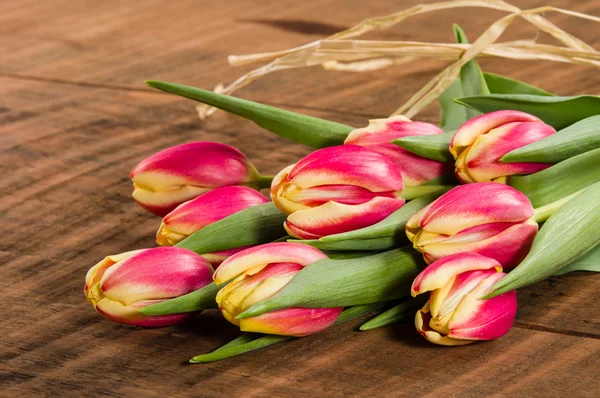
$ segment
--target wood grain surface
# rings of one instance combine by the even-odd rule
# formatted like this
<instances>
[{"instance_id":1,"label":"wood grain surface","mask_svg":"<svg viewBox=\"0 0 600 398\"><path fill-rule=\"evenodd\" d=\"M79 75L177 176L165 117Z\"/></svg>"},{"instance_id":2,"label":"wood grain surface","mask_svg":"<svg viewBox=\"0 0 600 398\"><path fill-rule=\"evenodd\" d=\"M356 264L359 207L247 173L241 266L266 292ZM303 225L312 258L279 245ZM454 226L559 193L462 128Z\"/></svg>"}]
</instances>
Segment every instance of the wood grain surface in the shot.
<instances>
[{"instance_id":1,"label":"wood grain surface","mask_svg":"<svg viewBox=\"0 0 600 398\"><path fill-rule=\"evenodd\" d=\"M230 82L248 69L227 67L226 55L285 49L324 37L367 18L413 6L417 1L275 1L134 1L0 0L0 208L3 231L0 243L0 396L35 396L198 396L297 397L346 396L486 396L561 397L600 396L600 275L576 273L550 279L520 291L518 320L508 335L496 341L455 348L436 347L419 338L411 324L400 324L368 332L355 331L361 320L334 327L318 335L292 341L213 364L187 365L189 357L215 349L239 333L214 311L206 311L188 324L160 329L141 329L108 322L95 313L82 294L85 271L106 255L153 245L159 221L132 202L129 172L139 160L165 147L194 140L214 140L237 146L248 155L263 173L273 173L308 153L308 149L265 132L253 124L220 112L205 121L198 120L192 102L145 88L143 80L158 79L211 88L220 82ZM387 116L444 66L442 61L425 61L365 74L330 72L317 68L278 72L239 91L239 96L358 126L366 125L368 118ZM563 95L599 92L600 76L596 69L552 63L482 59L482 69L527 81ZM451 41L451 23L458 22L472 39L503 13L468 8L418 16L397 27L367 37L427 41ZM599 44L597 24L548 13L547 18L593 45ZM600 2L558 0L551 4L600 16ZM536 38L543 43L550 40L525 23L519 23L502 38ZM418 119L436 123L438 110L432 105ZM520 8L539 6L544 2L531 0L516 2Z\"/></svg>"}]
</instances>

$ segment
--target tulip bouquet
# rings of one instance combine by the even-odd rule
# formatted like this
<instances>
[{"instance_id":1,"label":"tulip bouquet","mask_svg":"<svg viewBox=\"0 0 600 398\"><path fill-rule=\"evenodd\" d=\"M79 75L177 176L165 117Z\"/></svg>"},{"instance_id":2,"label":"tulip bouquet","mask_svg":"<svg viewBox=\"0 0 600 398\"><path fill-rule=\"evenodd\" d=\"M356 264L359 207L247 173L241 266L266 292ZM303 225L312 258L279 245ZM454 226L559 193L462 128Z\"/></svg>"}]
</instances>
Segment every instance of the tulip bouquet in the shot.
<instances>
[{"instance_id":1,"label":"tulip bouquet","mask_svg":"<svg viewBox=\"0 0 600 398\"><path fill-rule=\"evenodd\" d=\"M134 200L150 213L162 217L156 237L157 247L108 256L88 271L83 292L96 310L109 320L142 327L160 327L179 323L204 310L218 309L227 320L244 332L240 337L210 353L193 357L192 363L216 361L290 339L317 333L331 326L368 313L378 314L360 327L364 331L413 318L417 332L436 345L460 345L501 337L510 330L517 312L517 290L552 276L578 270L600 272L600 107L570 104L578 99L562 99L525 83L482 72L473 58L461 66L460 75L439 98L442 114L440 127L398 115L366 122L366 127L356 128L197 88L156 81L147 82L151 87L201 102L252 121L273 133L316 149L273 176L262 176L240 150L216 142L193 142L170 147L140 162L131 173ZM456 41L466 43L464 32L455 26ZM596 97L587 96L583 104L600 102ZM259 191L269 188L271 201ZM573 107L585 106L574 116Z\"/></svg>"}]
</instances>

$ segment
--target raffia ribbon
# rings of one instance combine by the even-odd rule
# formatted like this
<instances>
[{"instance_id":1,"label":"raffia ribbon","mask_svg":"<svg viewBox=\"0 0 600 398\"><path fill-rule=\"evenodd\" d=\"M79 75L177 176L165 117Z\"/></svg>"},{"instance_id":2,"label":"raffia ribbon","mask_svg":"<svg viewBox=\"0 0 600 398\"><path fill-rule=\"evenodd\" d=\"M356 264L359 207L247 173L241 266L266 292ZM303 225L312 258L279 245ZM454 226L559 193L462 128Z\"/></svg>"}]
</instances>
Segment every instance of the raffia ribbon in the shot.
<instances>
[{"instance_id":1,"label":"raffia ribbon","mask_svg":"<svg viewBox=\"0 0 600 398\"><path fill-rule=\"evenodd\" d=\"M320 65L327 69L359 72L379 69L408 62L420 58L433 58L455 60L392 114L404 114L411 119L442 94L458 76L463 65L477 56L491 56L523 60L545 60L600 67L600 53L584 42L554 25L539 14L546 12L555 12L600 23L600 18L586 14L549 6L525 10L500 0L455 0L415 6L397 13L367 19L349 29L337 33L325 39L312 42L302 46L281 51L228 57L229 63L234 66L258 62L268 63L242 76L227 86L219 85L214 92L229 94L270 73L281 70ZM415 15L445 9L461 7L475 7L496 9L510 13L491 24L472 44L353 40L351 39L371 31L390 28ZM521 17L542 31L551 35L564 46L545 45L529 40L496 43L497 39L517 17ZM217 110L207 105L199 105L197 109L202 120Z\"/></svg>"}]
</instances>

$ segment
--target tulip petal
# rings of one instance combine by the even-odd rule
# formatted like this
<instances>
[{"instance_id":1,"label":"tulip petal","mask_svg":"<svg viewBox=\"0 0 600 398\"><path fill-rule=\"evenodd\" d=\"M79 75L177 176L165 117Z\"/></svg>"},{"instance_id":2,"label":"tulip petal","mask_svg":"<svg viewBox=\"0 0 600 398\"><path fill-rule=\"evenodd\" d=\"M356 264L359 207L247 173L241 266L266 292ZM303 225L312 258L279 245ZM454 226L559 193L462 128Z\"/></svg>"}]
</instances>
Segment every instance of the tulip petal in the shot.
<instances>
[{"instance_id":1,"label":"tulip petal","mask_svg":"<svg viewBox=\"0 0 600 398\"><path fill-rule=\"evenodd\" d=\"M517 309L517 302L516 291L511 291L487 300L480 299L484 296L489 293L493 285L499 280L503 278L506 274L500 272L492 275L483 281L473 290L467 295L463 299L456 309L452 318L449 323L450 332L449 336L454 338L465 339L490 340L500 337L507 333L513 324Z\"/></svg>"},{"instance_id":2,"label":"tulip petal","mask_svg":"<svg viewBox=\"0 0 600 398\"><path fill-rule=\"evenodd\" d=\"M538 225L532 219L526 222L515 224L493 235L486 237L486 233L491 233L499 223L492 224L492 228L485 228L485 225L470 228L452 237L423 246L419 246L418 250L424 253L425 261L432 262L441 259L453 254L462 253L473 253L494 259L507 268L515 267L523 260L528 253L538 230Z\"/></svg>"},{"instance_id":3,"label":"tulip petal","mask_svg":"<svg viewBox=\"0 0 600 398\"><path fill-rule=\"evenodd\" d=\"M220 309L227 320L239 326L239 321L235 317L257 302L268 299L284 287L298 271L302 269L302 265L294 263L271 263L266 266L260 271L253 275L246 275L243 279L233 282L226 286L217 293L216 300Z\"/></svg>"},{"instance_id":4,"label":"tulip petal","mask_svg":"<svg viewBox=\"0 0 600 398\"><path fill-rule=\"evenodd\" d=\"M389 159L379 153L363 147L354 145L344 145L329 147L313 152L298 162L289 173L288 178L293 184L302 189L323 185L351 185L361 187L373 192L395 192L404 188L402 178L395 166Z\"/></svg>"},{"instance_id":5,"label":"tulip petal","mask_svg":"<svg viewBox=\"0 0 600 398\"><path fill-rule=\"evenodd\" d=\"M296 237L302 239L313 239L324 236L351 231L372 225L382 220L404 205L404 200L400 199L384 197L376 197L367 202L359 205L347 205L331 201L319 206L310 209L297 211L289 215L286 224L286 229Z\"/></svg>"},{"instance_id":6,"label":"tulip petal","mask_svg":"<svg viewBox=\"0 0 600 398\"><path fill-rule=\"evenodd\" d=\"M207 261L195 253L186 249L174 247L159 247L141 251L116 263L105 271L99 286L106 297L126 305L142 300L151 299L164 299L177 297L198 289L210 283L213 270Z\"/></svg>"},{"instance_id":7,"label":"tulip petal","mask_svg":"<svg viewBox=\"0 0 600 398\"><path fill-rule=\"evenodd\" d=\"M461 253L448 256L434 262L419 273L413 282L411 289L411 295L414 297L420 294L442 288L458 275L468 271L495 269L500 272L503 268L496 260L472 253Z\"/></svg>"},{"instance_id":8,"label":"tulip petal","mask_svg":"<svg viewBox=\"0 0 600 398\"><path fill-rule=\"evenodd\" d=\"M503 163L499 160L511 151L542 139L555 133L554 129L545 123L537 122L518 122L516 123L508 123L493 129L483 135L479 136L467 150L460 155L460 167L457 161L457 168L465 168L463 172L469 179L461 182L469 183L474 182L490 181L499 177L520 174L531 174L542 170L550 166L550 164L538 163Z\"/></svg>"},{"instance_id":9,"label":"tulip petal","mask_svg":"<svg viewBox=\"0 0 600 398\"><path fill-rule=\"evenodd\" d=\"M137 311L144 306L136 303L129 305L124 305L120 302L105 298L97 303L96 309L101 315L107 319L117 322L130 325L144 327L161 327L173 325L181 323L185 321L196 313L173 314L158 316L143 315ZM146 305L155 304L159 301L146 303Z\"/></svg>"},{"instance_id":10,"label":"tulip petal","mask_svg":"<svg viewBox=\"0 0 600 398\"><path fill-rule=\"evenodd\" d=\"M250 182L258 174L246 156L234 147L216 142L192 142L168 148L157 153L143 160L131 172L131 179L143 186L152 186L155 191L168 189L174 186L190 185L213 188L229 185L239 185Z\"/></svg>"},{"instance_id":11,"label":"tulip petal","mask_svg":"<svg viewBox=\"0 0 600 398\"><path fill-rule=\"evenodd\" d=\"M84 289L84 293L86 293L96 284L101 281L104 274L109 268L118 262L135 255L144 251L146 249L139 249L141 250L136 250L108 256L87 271Z\"/></svg>"},{"instance_id":12,"label":"tulip petal","mask_svg":"<svg viewBox=\"0 0 600 398\"><path fill-rule=\"evenodd\" d=\"M420 122L413 122L403 116L398 115L385 119L370 120L368 127L354 130L347 137L345 144L359 145L378 152L394 162L401 174L405 187L416 186L446 173L452 169L451 165L421 157L398 146L391 143L392 140L408 136L417 136L443 134L443 130L433 124Z\"/></svg>"},{"instance_id":13,"label":"tulip petal","mask_svg":"<svg viewBox=\"0 0 600 398\"><path fill-rule=\"evenodd\" d=\"M215 272L213 278L217 285L224 283L245 273L249 270L256 269L256 273L270 263L295 263L305 266L321 259L328 258L325 254L319 250L310 246L302 244L289 242L278 242L260 245L250 248L233 255L223 262Z\"/></svg>"},{"instance_id":14,"label":"tulip petal","mask_svg":"<svg viewBox=\"0 0 600 398\"><path fill-rule=\"evenodd\" d=\"M533 207L525 195L513 188L499 183L475 183L456 187L442 195L427 208L420 220L420 225L423 229L440 234L454 235L467 228L483 224L501 222L520 222L531 218L533 214Z\"/></svg>"},{"instance_id":15,"label":"tulip petal","mask_svg":"<svg viewBox=\"0 0 600 398\"><path fill-rule=\"evenodd\" d=\"M418 332L429 341L435 344L447 346L456 346L469 344L474 342L474 340L464 340L456 339L451 337L445 336L434 330L429 325L431 320L431 316L429 308L429 301L423 308L416 313L415 320L415 326Z\"/></svg>"},{"instance_id":16,"label":"tulip petal","mask_svg":"<svg viewBox=\"0 0 600 398\"><path fill-rule=\"evenodd\" d=\"M135 201L146 210L153 214L160 216L164 216L171 212L180 204L209 191L209 188L189 185L176 186L171 189L162 191L155 191L138 184L134 184L134 189L132 196Z\"/></svg>"},{"instance_id":17,"label":"tulip petal","mask_svg":"<svg viewBox=\"0 0 600 398\"><path fill-rule=\"evenodd\" d=\"M251 188L242 186L227 186L214 189L180 205L166 216L164 218L157 234L157 243L173 245L205 226L213 223L249 207L269 202L267 198L259 192Z\"/></svg>"},{"instance_id":18,"label":"tulip petal","mask_svg":"<svg viewBox=\"0 0 600 398\"><path fill-rule=\"evenodd\" d=\"M215 269L225 260L231 256L253 246L244 246L238 248L225 250L209 253L200 254L200 256L207 260Z\"/></svg>"},{"instance_id":19,"label":"tulip petal","mask_svg":"<svg viewBox=\"0 0 600 398\"><path fill-rule=\"evenodd\" d=\"M523 112L511 110L502 110L481 115L471 119L465 123L456 131L450 144L450 151L456 160L464 149L473 143L480 135L484 134L493 129L504 124L512 122L538 122L541 120L532 115Z\"/></svg>"},{"instance_id":20,"label":"tulip petal","mask_svg":"<svg viewBox=\"0 0 600 398\"><path fill-rule=\"evenodd\" d=\"M305 336L319 332L332 325L343 309L344 308L289 308L266 313L255 317L240 319L240 330L247 332L252 332L300 337Z\"/></svg>"}]
</instances>

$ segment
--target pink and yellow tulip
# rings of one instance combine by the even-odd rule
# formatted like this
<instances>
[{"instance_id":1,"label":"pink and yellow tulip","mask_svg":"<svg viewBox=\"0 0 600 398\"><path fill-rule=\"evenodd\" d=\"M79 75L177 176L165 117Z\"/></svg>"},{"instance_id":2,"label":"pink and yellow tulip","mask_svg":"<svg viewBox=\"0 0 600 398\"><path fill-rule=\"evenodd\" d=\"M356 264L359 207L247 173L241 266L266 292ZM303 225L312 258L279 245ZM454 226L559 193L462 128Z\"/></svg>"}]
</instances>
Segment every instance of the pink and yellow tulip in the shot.
<instances>
[{"instance_id":1,"label":"pink and yellow tulip","mask_svg":"<svg viewBox=\"0 0 600 398\"><path fill-rule=\"evenodd\" d=\"M551 164L525 162L503 163L499 160L505 155L516 149L540 140L555 133L555 129L546 124L536 117L523 112L511 110L502 110L477 116L464 124L457 130L450 144L450 151L455 159L455 173L458 179L463 183L484 182L489 181L506 182L506 178L512 175L523 174L531 174L543 170Z\"/></svg>"},{"instance_id":2,"label":"pink and yellow tulip","mask_svg":"<svg viewBox=\"0 0 600 398\"><path fill-rule=\"evenodd\" d=\"M224 186L239 185L258 187L260 176L255 168L246 156L235 148L224 144L213 142L192 142L168 148L157 153L141 161L130 173L134 186L133 197L144 209L158 216L164 216L181 204L215 188Z\"/></svg>"},{"instance_id":3,"label":"pink and yellow tulip","mask_svg":"<svg viewBox=\"0 0 600 398\"><path fill-rule=\"evenodd\" d=\"M478 340L491 340L502 336L508 332L514 321L517 309L517 296L514 290L487 300L481 298L488 294L495 283L506 275L502 270L502 266L495 260L474 253L462 253L446 257L431 264L417 276L412 285L411 293L413 297L430 291L430 299L416 315L415 324L417 331L432 343L449 346L468 344Z\"/></svg>"},{"instance_id":4,"label":"pink and yellow tulip","mask_svg":"<svg viewBox=\"0 0 600 398\"><path fill-rule=\"evenodd\" d=\"M214 275L214 280L217 285L232 281L218 292L216 299L219 308L226 319L239 327L242 331L294 336L304 336L324 330L333 323L343 308L291 308L274 311L250 318L236 319L236 316L255 304L271 297L278 292L304 267L327 256L318 249L302 244L281 242L266 244L247 249L232 256L223 262Z\"/></svg>"},{"instance_id":5,"label":"pink and yellow tulip","mask_svg":"<svg viewBox=\"0 0 600 398\"><path fill-rule=\"evenodd\" d=\"M445 163L427 159L406 150L397 145L391 143L392 140L404 137L443 134L443 130L432 124L421 122L414 122L403 116L398 115L383 119L370 120L368 127L353 130L345 140L345 144L359 145L377 151L390 159L397 167L402 177L405 187L414 187L451 171L452 167Z\"/></svg>"},{"instance_id":6,"label":"pink and yellow tulip","mask_svg":"<svg viewBox=\"0 0 600 398\"><path fill-rule=\"evenodd\" d=\"M174 245L193 233L208 225L247 208L268 202L267 198L259 192L251 188L242 186L228 186L218 188L203 194L193 200L183 203L163 218L161 225L157 233L156 240L157 244L164 246Z\"/></svg>"},{"instance_id":7,"label":"pink and yellow tulip","mask_svg":"<svg viewBox=\"0 0 600 398\"><path fill-rule=\"evenodd\" d=\"M498 183L475 183L456 187L441 196L433 202L413 215L406 223L406 234L416 249L422 253L426 262L430 263L452 254L469 252L476 253L495 259L507 268L515 267L526 256L537 233L538 226L534 219L534 209L526 196L512 187Z\"/></svg>"},{"instance_id":8,"label":"pink and yellow tulip","mask_svg":"<svg viewBox=\"0 0 600 398\"><path fill-rule=\"evenodd\" d=\"M405 203L398 192L403 189L402 177L392 161L378 152L356 145L344 145L325 148L312 153L295 164L284 169L274 178L271 188L271 196L275 205L289 216L284 226L290 235L303 239L316 239L328 235L351 231L369 226L382 220L401 207Z\"/></svg>"},{"instance_id":9,"label":"pink and yellow tulip","mask_svg":"<svg viewBox=\"0 0 600 398\"><path fill-rule=\"evenodd\" d=\"M127 252L107 257L89 270L86 276L84 292L88 300L103 317L116 322L143 327L158 327L178 324L189 318L194 313L186 313L156 316L144 315L137 311L141 308L190 293L211 283L213 270L207 261L190 250L174 247L161 247Z\"/></svg>"}]
</instances>

